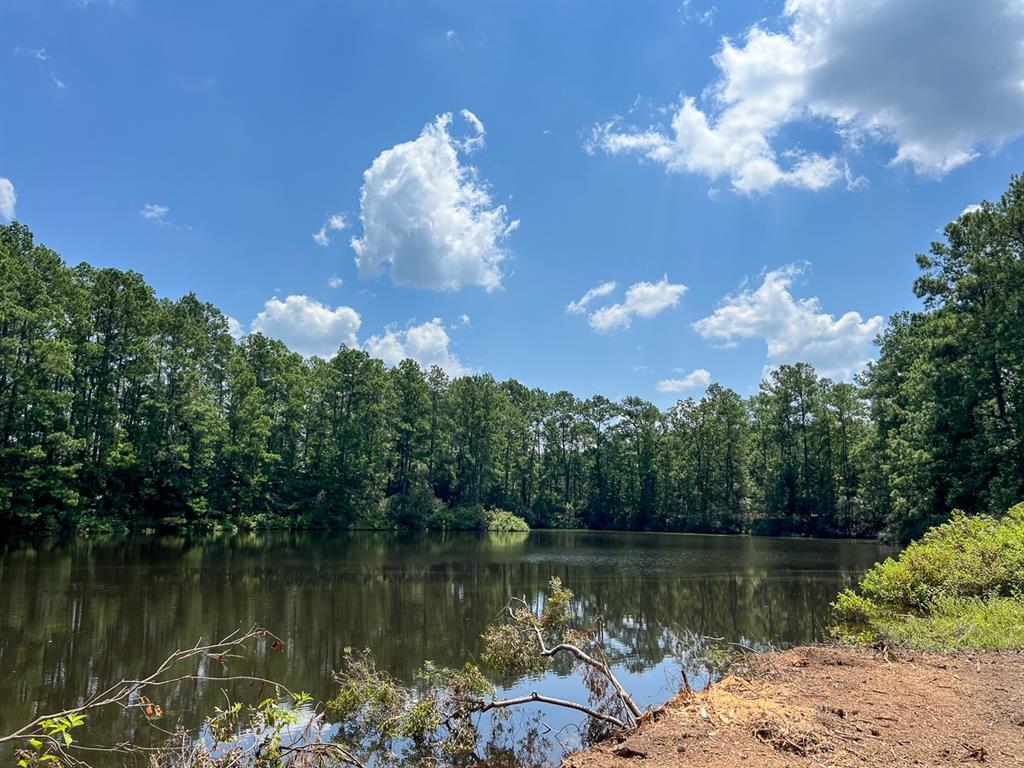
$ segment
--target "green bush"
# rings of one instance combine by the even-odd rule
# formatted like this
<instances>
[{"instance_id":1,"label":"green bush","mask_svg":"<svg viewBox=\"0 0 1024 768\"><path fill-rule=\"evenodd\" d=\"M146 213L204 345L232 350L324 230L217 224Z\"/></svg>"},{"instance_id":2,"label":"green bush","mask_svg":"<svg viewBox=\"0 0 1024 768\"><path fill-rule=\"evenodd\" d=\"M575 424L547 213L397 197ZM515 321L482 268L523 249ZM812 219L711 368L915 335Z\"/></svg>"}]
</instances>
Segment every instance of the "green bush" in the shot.
<instances>
[{"instance_id":1,"label":"green bush","mask_svg":"<svg viewBox=\"0 0 1024 768\"><path fill-rule=\"evenodd\" d=\"M522 518L506 510L498 509L493 509L485 513L485 520L486 530L494 532L528 532L530 528L526 521Z\"/></svg>"},{"instance_id":2,"label":"green bush","mask_svg":"<svg viewBox=\"0 0 1024 768\"><path fill-rule=\"evenodd\" d=\"M870 569L855 590L844 590L833 604L833 635L850 642L890 642L922 648L939 649L1024 647L1024 504L1017 504L1001 519L983 516L969 518L957 511L951 520L928 531L920 540L911 544L896 559L890 558Z\"/></svg>"},{"instance_id":3,"label":"green bush","mask_svg":"<svg viewBox=\"0 0 1024 768\"><path fill-rule=\"evenodd\" d=\"M465 531L482 530L484 526L484 508L479 505L464 505L451 508L442 507L433 514L428 522L428 528L432 530L457 531Z\"/></svg>"},{"instance_id":4,"label":"green bush","mask_svg":"<svg viewBox=\"0 0 1024 768\"><path fill-rule=\"evenodd\" d=\"M451 508L442 507L433 513L427 523L427 527L432 530L465 531L520 532L527 532L531 530L525 520L505 510L497 509L487 509L478 505L462 505Z\"/></svg>"},{"instance_id":5,"label":"green bush","mask_svg":"<svg viewBox=\"0 0 1024 768\"><path fill-rule=\"evenodd\" d=\"M413 483L407 494L396 494L390 497L384 502L385 510L385 527L406 530L419 530L433 527L431 520L444 509L444 503L438 499L431 488L424 482Z\"/></svg>"}]
</instances>

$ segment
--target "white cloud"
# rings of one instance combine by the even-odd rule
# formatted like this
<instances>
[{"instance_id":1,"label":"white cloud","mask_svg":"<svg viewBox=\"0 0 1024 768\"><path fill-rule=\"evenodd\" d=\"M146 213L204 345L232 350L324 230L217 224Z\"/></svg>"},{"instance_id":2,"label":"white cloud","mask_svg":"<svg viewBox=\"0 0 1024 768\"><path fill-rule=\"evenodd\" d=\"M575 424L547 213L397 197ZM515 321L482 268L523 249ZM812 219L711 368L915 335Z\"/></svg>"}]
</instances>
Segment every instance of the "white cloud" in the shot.
<instances>
[{"instance_id":1,"label":"white cloud","mask_svg":"<svg viewBox=\"0 0 1024 768\"><path fill-rule=\"evenodd\" d=\"M741 339L760 338L766 342L768 362L772 366L784 363L809 362L823 375L846 380L863 368L872 355L872 342L882 328L883 320L879 315L865 319L857 312L850 311L838 318L822 311L818 298L794 299L789 290L795 279L803 273L804 266L793 264L764 274L761 285L755 289L743 288L736 293L725 297L713 314L696 322L693 327L705 339L720 342L727 347L735 346Z\"/></svg>"},{"instance_id":2,"label":"white cloud","mask_svg":"<svg viewBox=\"0 0 1024 768\"><path fill-rule=\"evenodd\" d=\"M343 284L343 278L335 274L334 274L329 277L327 282L329 287L334 288L340 288Z\"/></svg>"},{"instance_id":3,"label":"white cloud","mask_svg":"<svg viewBox=\"0 0 1024 768\"><path fill-rule=\"evenodd\" d=\"M919 175L940 176L974 158L983 147L996 147L1024 133L1024 47L1020 42L1024 5L1013 0L985 3L951 2L841 2L837 0L787 0L781 19L782 31L773 31L776 23L752 26L739 44L725 38L713 60L721 76L706 89L708 107L702 108L693 97L682 97L669 125L626 126L620 116L596 127L586 148L616 154L638 154L675 172L699 173L711 179L727 177L737 192L753 195L781 185L820 190L842 180L855 187L861 180L852 178L845 157L868 139L894 146L892 164L909 164ZM844 141L842 153L824 155L781 144L778 137L783 128L799 122L823 124Z\"/></svg>"},{"instance_id":4,"label":"white cloud","mask_svg":"<svg viewBox=\"0 0 1024 768\"><path fill-rule=\"evenodd\" d=\"M246 335L246 334L242 325L237 319L229 315L225 315L229 334L237 341Z\"/></svg>"},{"instance_id":5,"label":"white cloud","mask_svg":"<svg viewBox=\"0 0 1024 768\"><path fill-rule=\"evenodd\" d=\"M383 335L370 337L366 343L366 349L372 355L393 366L410 357L426 369L433 365L437 365L452 376L459 376L468 372L450 348L451 340L440 318L434 318L428 322L408 327L404 332L393 328L387 329Z\"/></svg>"},{"instance_id":6,"label":"white cloud","mask_svg":"<svg viewBox=\"0 0 1024 768\"><path fill-rule=\"evenodd\" d=\"M157 204L146 204L139 210L139 214L142 218L159 223L166 223L166 214L170 211L169 207Z\"/></svg>"},{"instance_id":7,"label":"white cloud","mask_svg":"<svg viewBox=\"0 0 1024 768\"><path fill-rule=\"evenodd\" d=\"M692 0L683 0L680 6L679 11L683 25L693 22L710 27L713 26L713 17L717 10L717 6L712 6L699 9L692 7Z\"/></svg>"},{"instance_id":8,"label":"white cloud","mask_svg":"<svg viewBox=\"0 0 1024 768\"><path fill-rule=\"evenodd\" d=\"M570 314L581 314L585 312L590 302L594 299L606 296L613 292L617 286L616 282L612 281L608 281L600 284L584 293L580 299L570 302L566 307L566 312Z\"/></svg>"},{"instance_id":9,"label":"white cloud","mask_svg":"<svg viewBox=\"0 0 1024 768\"><path fill-rule=\"evenodd\" d=\"M967 214L976 212L980 210L982 206L979 204L970 204L965 207L960 213L958 218L963 216Z\"/></svg>"},{"instance_id":10,"label":"white cloud","mask_svg":"<svg viewBox=\"0 0 1024 768\"><path fill-rule=\"evenodd\" d=\"M361 324L361 318L358 312L350 307L342 306L332 308L304 295L289 295L283 301L275 297L266 301L263 309L252 322L251 328L268 336L280 339L292 349L305 355L333 356L341 343L353 348L358 347L357 333Z\"/></svg>"},{"instance_id":11,"label":"white cloud","mask_svg":"<svg viewBox=\"0 0 1024 768\"><path fill-rule=\"evenodd\" d=\"M656 386L658 391L664 393L674 393L692 389L705 388L711 383L711 373L703 368L698 368L680 378L672 379L667 379L659 381Z\"/></svg>"},{"instance_id":12,"label":"white cloud","mask_svg":"<svg viewBox=\"0 0 1024 768\"><path fill-rule=\"evenodd\" d=\"M349 226L346 217L341 212L329 215L319 229L312 236L315 242L322 247L326 247L331 241L329 231L340 231L345 229Z\"/></svg>"},{"instance_id":13,"label":"white cloud","mask_svg":"<svg viewBox=\"0 0 1024 768\"><path fill-rule=\"evenodd\" d=\"M61 89L66 88L66 84L49 66L46 62L50 61L51 57L45 48L26 49L21 46L17 46L13 49L12 54L18 56L28 56L39 62L39 68L41 72L49 74L51 81L56 88Z\"/></svg>"},{"instance_id":14,"label":"white cloud","mask_svg":"<svg viewBox=\"0 0 1024 768\"><path fill-rule=\"evenodd\" d=\"M460 314L460 320L463 326L469 326L471 323L471 317L466 314Z\"/></svg>"},{"instance_id":15,"label":"white cloud","mask_svg":"<svg viewBox=\"0 0 1024 768\"><path fill-rule=\"evenodd\" d=\"M13 184L8 178L0 177L0 215L9 220L14 220L16 213L16 208L17 196L15 188Z\"/></svg>"},{"instance_id":16,"label":"white cloud","mask_svg":"<svg viewBox=\"0 0 1024 768\"><path fill-rule=\"evenodd\" d=\"M459 155L479 150L484 144L484 125L467 109L460 113L470 130L470 136L459 140L451 135L452 114L443 114L427 125L417 139L397 145L381 153L365 172L360 201L363 236L351 238L360 275L366 279L387 271L393 283L437 290L457 290L467 286L479 286L488 291L500 288L502 277L501 265L507 255L503 243L520 222L508 219L505 205L493 206L487 185L480 180L476 168L462 164Z\"/></svg>"},{"instance_id":17,"label":"white cloud","mask_svg":"<svg viewBox=\"0 0 1024 768\"><path fill-rule=\"evenodd\" d=\"M636 283L627 289L624 302L600 308L590 314L588 321L593 329L602 333L629 327L634 316L652 318L664 310L676 305L687 289L686 285L669 283L666 274L660 281L653 283L644 281Z\"/></svg>"}]
</instances>

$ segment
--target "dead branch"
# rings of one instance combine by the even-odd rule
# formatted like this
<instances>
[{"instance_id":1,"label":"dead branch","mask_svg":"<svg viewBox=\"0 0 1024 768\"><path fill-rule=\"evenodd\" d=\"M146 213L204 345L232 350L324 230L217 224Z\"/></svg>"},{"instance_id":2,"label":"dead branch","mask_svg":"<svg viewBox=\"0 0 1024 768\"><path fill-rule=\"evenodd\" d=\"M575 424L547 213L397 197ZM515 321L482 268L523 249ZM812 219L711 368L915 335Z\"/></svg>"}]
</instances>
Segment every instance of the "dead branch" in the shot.
<instances>
[{"instance_id":1,"label":"dead branch","mask_svg":"<svg viewBox=\"0 0 1024 768\"><path fill-rule=\"evenodd\" d=\"M56 712L41 715L12 733L0 736L0 743L31 738L45 738L45 734L37 733L36 729L45 721L76 714L84 714L91 710L111 706L119 706L125 709L144 707L148 704L132 701L136 694L146 687L157 687L190 680L251 681L260 682L291 693L284 685L263 678L251 676L234 676L216 677L194 674L186 674L167 679L160 679L166 672L184 661L196 658L209 658L222 663L228 658L241 658L237 651L244 650L246 641L270 637L278 647L283 649L284 643L269 631L259 627L254 627L244 633L237 630L216 643L204 645L197 644L191 648L177 650L169 656L147 677L136 679L123 679L77 706Z\"/></svg>"},{"instance_id":2,"label":"dead branch","mask_svg":"<svg viewBox=\"0 0 1024 768\"><path fill-rule=\"evenodd\" d=\"M532 702L548 704L580 711L591 717L604 721L623 730L627 725L620 719L573 701L546 696L534 691L527 695L510 699L474 700L473 702L481 713L492 709L516 706Z\"/></svg>"},{"instance_id":3,"label":"dead branch","mask_svg":"<svg viewBox=\"0 0 1024 768\"><path fill-rule=\"evenodd\" d=\"M87 715L90 711L110 707L118 707L124 710L141 709L146 713L147 722L154 725L150 713L155 705L150 699L142 695L142 691L189 681L216 682L257 682L292 696L293 692L279 682L253 675L174 673L174 669L187 662L206 659L221 663L226 669L228 660L245 658L244 652L251 641L271 639L271 649L283 651L285 642L265 628L255 626L246 631L237 630L216 642L205 644L199 643L189 648L173 651L151 674L137 678L125 678L89 698L80 705L41 715L11 733L0 736L0 743L37 741L47 745L68 765L88 768L88 764L68 751L103 752L125 754L178 755L184 759L183 765L187 765L189 754L197 748L189 733L183 729L173 733L157 728L168 736L181 737L180 747L164 746L146 747L124 743L108 747L99 747L65 743L46 732L44 726L47 722L75 715ZM282 752L312 759L334 758L344 764L364 768L360 761L339 744L314 741L307 744L283 747ZM238 757L244 761L246 750L242 750Z\"/></svg>"},{"instance_id":4,"label":"dead branch","mask_svg":"<svg viewBox=\"0 0 1024 768\"><path fill-rule=\"evenodd\" d=\"M638 706L612 671L609 665L592 656L574 644L561 642L551 648L547 647L540 627L535 620L531 620L530 625L540 648L540 655L546 657L553 657L563 651L572 655L580 661L601 673L613 687L634 722L643 716L643 712ZM521 604L532 615L529 605L521 598L515 597L511 599ZM510 603L507 607L508 614L515 619L515 614Z\"/></svg>"}]
</instances>

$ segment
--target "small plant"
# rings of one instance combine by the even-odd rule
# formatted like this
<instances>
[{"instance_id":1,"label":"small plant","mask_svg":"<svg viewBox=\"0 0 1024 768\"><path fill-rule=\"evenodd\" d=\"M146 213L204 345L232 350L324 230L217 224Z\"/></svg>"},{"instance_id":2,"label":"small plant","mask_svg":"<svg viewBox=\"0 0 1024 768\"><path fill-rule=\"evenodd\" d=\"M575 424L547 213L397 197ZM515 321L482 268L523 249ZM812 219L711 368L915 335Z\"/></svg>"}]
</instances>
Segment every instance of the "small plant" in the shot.
<instances>
[{"instance_id":1,"label":"small plant","mask_svg":"<svg viewBox=\"0 0 1024 768\"><path fill-rule=\"evenodd\" d=\"M36 768L36 766L50 766L54 768L62 768L66 764L63 760L64 750L75 742L71 732L85 723L86 715L76 712L42 720L39 724L40 735L27 738L30 749L22 749L17 752L17 768Z\"/></svg>"},{"instance_id":2,"label":"small plant","mask_svg":"<svg viewBox=\"0 0 1024 768\"><path fill-rule=\"evenodd\" d=\"M312 701L308 693L295 693L283 698L279 689L273 698L268 697L253 705L244 706L239 702L234 702L223 708L216 708L215 713L205 721L213 742L211 746L199 742L189 747L192 753L186 764L190 766L211 766L243 765L249 768L283 768L286 764L286 751L295 744L285 744L286 733L290 727L300 723L300 708ZM291 740L299 744L304 740L300 734Z\"/></svg>"}]
</instances>

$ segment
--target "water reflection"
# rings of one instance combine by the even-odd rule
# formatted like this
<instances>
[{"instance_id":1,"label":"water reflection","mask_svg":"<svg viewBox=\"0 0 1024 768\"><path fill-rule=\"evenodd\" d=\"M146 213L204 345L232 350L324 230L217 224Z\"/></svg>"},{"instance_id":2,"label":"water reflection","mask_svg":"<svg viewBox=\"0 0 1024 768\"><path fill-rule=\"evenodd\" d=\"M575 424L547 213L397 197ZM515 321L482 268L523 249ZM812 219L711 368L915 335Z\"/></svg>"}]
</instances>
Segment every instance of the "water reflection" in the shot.
<instances>
[{"instance_id":1,"label":"water reflection","mask_svg":"<svg viewBox=\"0 0 1024 768\"><path fill-rule=\"evenodd\" d=\"M192 540L166 537L19 547L0 554L0 733L7 732L38 714L84 698L116 680L153 669L173 650L259 623L288 641L283 655L262 647L233 671L269 676L323 698L331 693L330 676L345 646L372 649L380 666L406 681L425 659L451 666L479 656L480 635L512 594L533 600L556 575L580 597L586 615L603 617L622 666L641 701L663 699L677 674L667 667L680 630L746 643L784 645L818 638L831 598L887 552L879 545L861 542L772 539L744 537L580 532L535 532L528 534L400 536L381 534L246 534ZM164 709L188 723L224 700L219 688L184 685L165 690ZM87 737L97 742L144 737L113 713L90 718ZM535 681L505 681L510 691L536 687ZM544 684L564 690L573 682L553 678Z\"/></svg>"}]
</instances>

